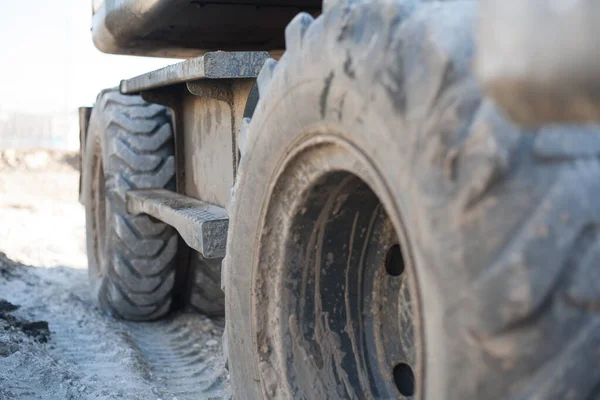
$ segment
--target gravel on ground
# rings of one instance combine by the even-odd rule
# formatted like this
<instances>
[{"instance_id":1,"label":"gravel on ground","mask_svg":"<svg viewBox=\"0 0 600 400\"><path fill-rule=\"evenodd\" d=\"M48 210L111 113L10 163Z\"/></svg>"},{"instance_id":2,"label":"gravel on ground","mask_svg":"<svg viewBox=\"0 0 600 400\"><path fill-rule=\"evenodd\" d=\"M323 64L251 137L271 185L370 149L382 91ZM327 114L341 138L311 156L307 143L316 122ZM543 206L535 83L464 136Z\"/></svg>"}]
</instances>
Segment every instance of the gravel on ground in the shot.
<instances>
[{"instance_id":1,"label":"gravel on ground","mask_svg":"<svg viewBox=\"0 0 600 400\"><path fill-rule=\"evenodd\" d=\"M165 320L151 323L134 323L119 321L101 313L93 304L88 293L85 247L84 208L77 202L79 178L77 154L39 150L0 149L0 400L17 399L154 399L169 400L230 398L228 373L224 367L221 345L222 321L209 319L198 314L176 313Z\"/></svg>"}]
</instances>

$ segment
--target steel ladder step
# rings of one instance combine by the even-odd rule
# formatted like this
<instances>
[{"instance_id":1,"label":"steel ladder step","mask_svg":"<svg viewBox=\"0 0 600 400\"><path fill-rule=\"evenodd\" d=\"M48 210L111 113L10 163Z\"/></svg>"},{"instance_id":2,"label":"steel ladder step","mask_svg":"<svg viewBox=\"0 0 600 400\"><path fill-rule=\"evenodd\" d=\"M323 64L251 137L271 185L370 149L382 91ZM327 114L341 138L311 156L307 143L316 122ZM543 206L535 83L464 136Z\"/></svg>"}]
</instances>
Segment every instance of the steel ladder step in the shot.
<instances>
[{"instance_id":1,"label":"steel ladder step","mask_svg":"<svg viewBox=\"0 0 600 400\"><path fill-rule=\"evenodd\" d=\"M131 190L127 192L127 209L129 213L135 215L146 214L174 227L185 241L188 246L199 252L206 258L210 259L224 257L226 248L228 224L228 216L226 210L220 207L206 203L190 197L163 189L145 189L141 190Z\"/></svg>"}]
</instances>

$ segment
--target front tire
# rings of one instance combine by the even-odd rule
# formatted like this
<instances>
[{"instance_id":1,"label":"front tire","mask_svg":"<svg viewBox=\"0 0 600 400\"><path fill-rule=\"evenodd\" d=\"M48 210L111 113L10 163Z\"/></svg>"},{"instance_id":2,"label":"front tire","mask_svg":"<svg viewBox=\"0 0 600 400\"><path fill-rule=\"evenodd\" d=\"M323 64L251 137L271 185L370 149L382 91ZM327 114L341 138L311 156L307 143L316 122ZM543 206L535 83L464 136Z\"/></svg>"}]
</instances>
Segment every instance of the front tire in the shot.
<instances>
[{"instance_id":1,"label":"front tire","mask_svg":"<svg viewBox=\"0 0 600 400\"><path fill-rule=\"evenodd\" d=\"M258 78L261 99L246 132L240 138L242 156L232 200L225 271L227 344L234 395L240 399L278 398L425 398L436 399L555 398L595 398L600 392L600 370L595 368L600 342L598 309L600 290L595 284L600 256L599 225L600 203L593 201L600 188L600 165L590 149L600 149L600 135L595 129L582 135L562 128L526 133L507 122L492 103L483 97L471 70L473 49L471 31L477 12L477 2L359 2L333 4L317 21L302 13L286 28L286 52L279 63L269 60ZM398 245L401 262L385 268ZM580 137L588 145L575 147L570 139Z\"/></svg>"}]
</instances>

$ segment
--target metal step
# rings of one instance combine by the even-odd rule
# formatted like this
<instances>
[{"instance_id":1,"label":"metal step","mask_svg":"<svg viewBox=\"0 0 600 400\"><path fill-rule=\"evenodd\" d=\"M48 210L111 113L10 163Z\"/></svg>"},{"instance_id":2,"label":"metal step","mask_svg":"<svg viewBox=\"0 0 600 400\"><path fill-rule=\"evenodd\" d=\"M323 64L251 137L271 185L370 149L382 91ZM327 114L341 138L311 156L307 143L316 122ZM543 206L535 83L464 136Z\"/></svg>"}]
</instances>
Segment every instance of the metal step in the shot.
<instances>
[{"instance_id":1,"label":"metal step","mask_svg":"<svg viewBox=\"0 0 600 400\"><path fill-rule=\"evenodd\" d=\"M225 209L177 193L162 189L146 189L144 190L130 190L127 194L127 209L129 213L134 215L147 214L175 228L189 247L199 252L208 259L225 257L228 225L228 216Z\"/></svg>"},{"instance_id":2,"label":"metal step","mask_svg":"<svg viewBox=\"0 0 600 400\"><path fill-rule=\"evenodd\" d=\"M171 65L130 79L122 80L120 86L121 94L134 94L153 89L203 79L225 79L256 78L269 56L269 52L219 52L208 52L202 56Z\"/></svg>"}]
</instances>

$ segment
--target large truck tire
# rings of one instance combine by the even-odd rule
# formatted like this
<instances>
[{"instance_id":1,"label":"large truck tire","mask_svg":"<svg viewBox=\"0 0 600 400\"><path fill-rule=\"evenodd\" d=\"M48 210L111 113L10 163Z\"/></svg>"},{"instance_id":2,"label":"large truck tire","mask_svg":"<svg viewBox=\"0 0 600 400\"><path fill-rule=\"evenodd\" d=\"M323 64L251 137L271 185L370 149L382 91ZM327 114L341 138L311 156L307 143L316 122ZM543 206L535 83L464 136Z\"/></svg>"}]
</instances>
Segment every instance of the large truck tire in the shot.
<instances>
[{"instance_id":1,"label":"large truck tire","mask_svg":"<svg viewBox=\"0 0 600 400\"><path fill-rule=\"evenodd\" d=\"M544 131L522 131L508 122L482 93L471 71L477 2L356 1L327 3L320 18L299 14L286 29L286 52L279 62L268 60L258 79L260 100L252 119L240 137L241 160L230 206L230 227L224 269L228 360L235 399L290 398L567 399L592 399L600 396L600 371L597 367L600 345L600 288L598 281L600 254L600 204L596 199L600 189L600 131L589 128L585 133L554 127Z\"/></svg>"},{"instance_id":2,"label":"large truck tire","mask_svg":"<svg viewBox=\"0 0 600 400\"><path fill-rule=\"evenodd\" d=\"M177 232L172 227L146 216L132 216L126 212L126 192L131 189L158 188L175 189L174 143L168 110L162 106L146 103L138 96L126 96L119 93L117 89L109 89L100 93L91 115L86 144L85 164L83 170L84 203L86 210L88 267L92 297L101 309L120 318L135 320L153 320L165 315L170 309L175 278L175 256L177 252L178 238Z\"/></svg>"}]
</instances>

